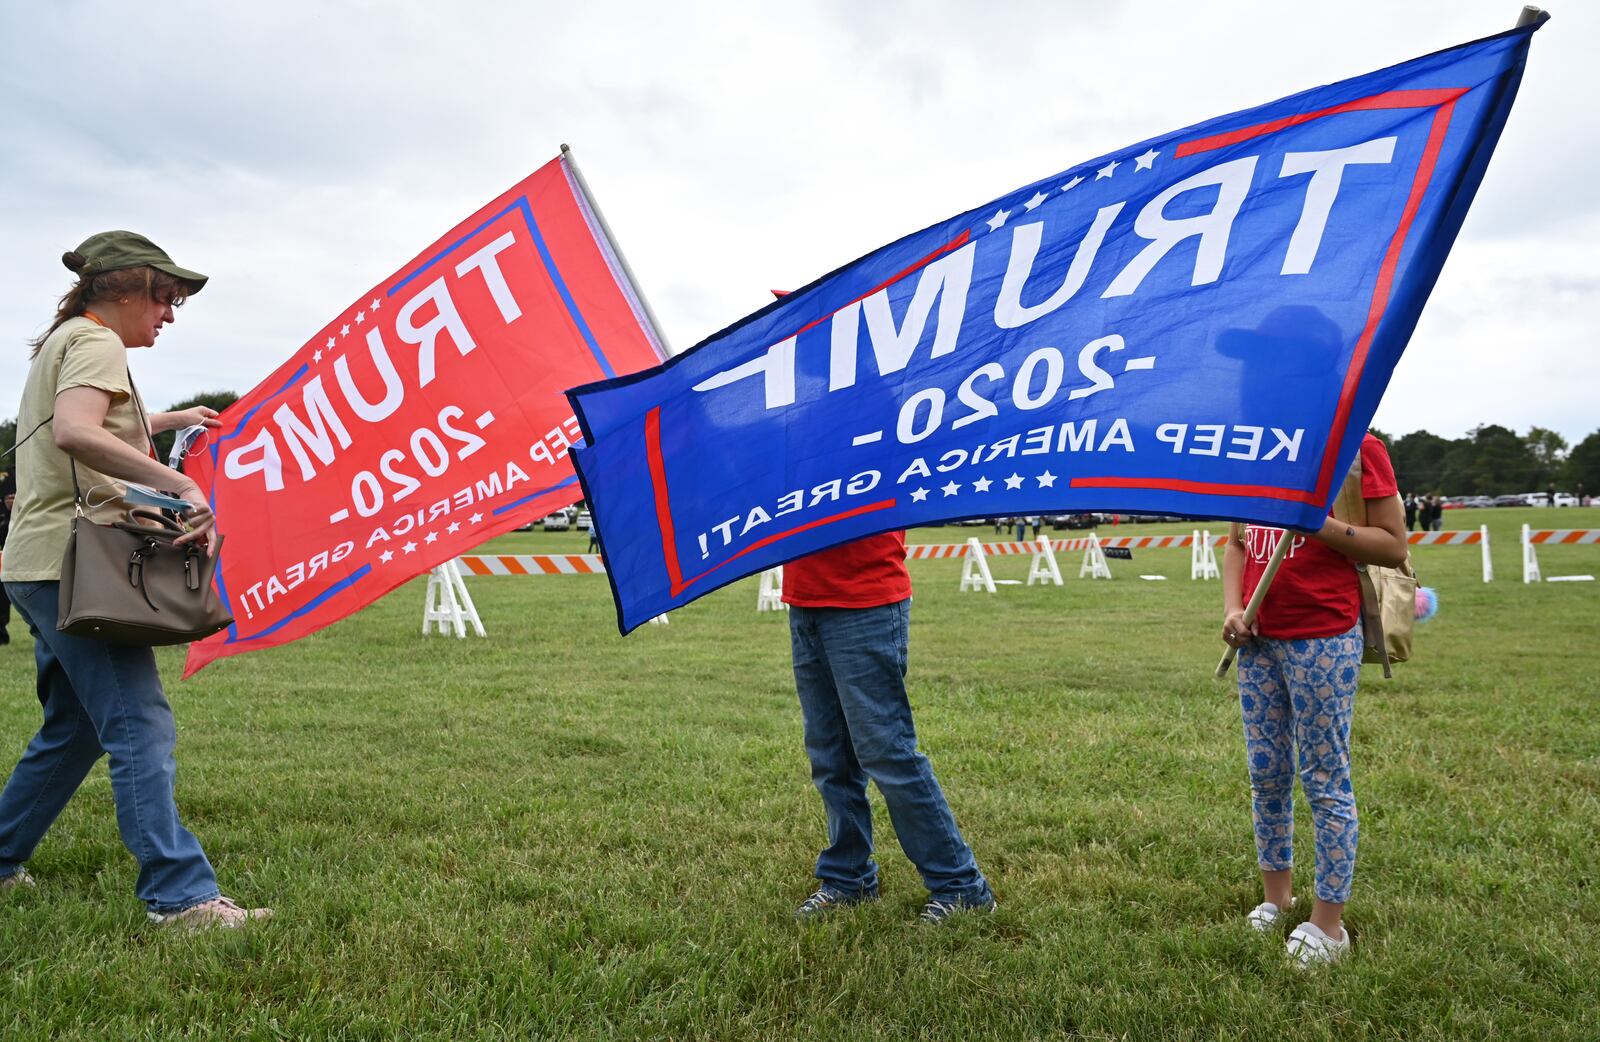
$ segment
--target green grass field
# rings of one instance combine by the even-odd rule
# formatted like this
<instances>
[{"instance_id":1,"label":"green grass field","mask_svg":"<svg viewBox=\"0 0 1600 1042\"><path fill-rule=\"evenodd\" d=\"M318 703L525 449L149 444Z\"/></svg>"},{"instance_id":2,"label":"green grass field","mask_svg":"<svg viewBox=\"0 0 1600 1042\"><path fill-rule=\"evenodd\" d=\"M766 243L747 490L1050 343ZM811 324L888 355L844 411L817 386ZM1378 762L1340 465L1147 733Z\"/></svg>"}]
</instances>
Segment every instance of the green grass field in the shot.
<instances>
[{"instance_id":1,"label":"green grass field","mask_svg":"<svg viewBox=\"0 0 1600 1042\"><path fill-rule=\"evenodd\" d=\"M1077 557L1062 556L1065 588L1005 586L997 596L957 593L960 561L915 562L911 688L923 742L1002 905L998 913L931 930L914 921L923 893L878 804L885 900L824 923L796 926L789 912L808 892L824 821L803 754L783 615L757 614L752 578L620 639L605 581L588 576L469 579L490 638L420 638L421 582L296 645L221 662L180 684L177 652L161 652L179 722L180 804L232 895L277 907L279 919L247 932L179 937L150 930L132 894L136 867L117 839L108 776L99 766L30 864L39 888L0 897L0 1038L9 1039L1135 1039L1600 1039L1600 583L1522 585L1516 526L1600 527L1600 510L1451 511L1446 527L1492 525L1498 581L1482 585L1476 547L1418 548L1417 568L1444 602L1391 682L1369 670L1356 704L1354 767L1363 828L1347 962L1300 974L1241 918L1259 898L1235 688L1210 678L1219 653L1220 585L1189 582L1186 550L1136 552L1109 583L1077 579ZM38 722L27 636L0 650L0 770L10 769ZM1542 548L1544 574L1600 573L1600 546ZM500 551L581 550L582 533L524 533L497 540ZM1310 891L1310 820L1300 800L1299 889ZM919 530L916 541L955 542L993 529ZM1023 577L1027 558L996 560L996 577Z\"/></svg>"}]
</instances>

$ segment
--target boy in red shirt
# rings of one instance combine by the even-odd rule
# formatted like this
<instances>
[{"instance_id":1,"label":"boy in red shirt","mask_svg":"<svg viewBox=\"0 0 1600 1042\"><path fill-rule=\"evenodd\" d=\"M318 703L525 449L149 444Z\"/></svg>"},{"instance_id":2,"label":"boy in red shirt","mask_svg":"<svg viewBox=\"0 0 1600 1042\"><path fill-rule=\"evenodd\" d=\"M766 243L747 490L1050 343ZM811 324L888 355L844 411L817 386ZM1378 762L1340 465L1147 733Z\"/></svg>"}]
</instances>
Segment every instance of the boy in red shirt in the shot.
<instances>
[{"instance_id":1,"label":"boy in red shirt","mask_svg":"<svg viewBox=\"0 0 1600 1042\"><path fill-rule=\"evenodd\" d=\"M817 860L818 889L796 910L797 919L820 917L842 906L878 899L867 780L875 782L883 795L902 848L916 866L930 894L920 918L938 924L962 909L991 911L997 903L958 827L926 756L919 751L905 683L911 586L905 562L904 532L891 532L858 540L786 564L783 599L789 605L794 668L812 777L826 809L829 843Z\"/></svg>"}]
</instances>

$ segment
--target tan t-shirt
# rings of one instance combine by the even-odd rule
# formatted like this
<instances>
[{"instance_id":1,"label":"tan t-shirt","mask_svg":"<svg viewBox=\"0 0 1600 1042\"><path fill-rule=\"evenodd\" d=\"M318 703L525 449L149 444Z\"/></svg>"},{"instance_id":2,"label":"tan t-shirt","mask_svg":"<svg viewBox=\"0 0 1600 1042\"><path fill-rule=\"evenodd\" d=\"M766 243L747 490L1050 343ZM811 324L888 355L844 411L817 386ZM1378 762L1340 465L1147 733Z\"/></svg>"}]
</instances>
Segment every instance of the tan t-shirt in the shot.
<instances>
[{"instance_id":1,"label":"tan t-shirt","mask_svg":"<svg viewBox=\"0 0 1600 1042\"><path fill-rule=\"evenodd\" d=\"M129 377L125 347L116 333L83 317L67 320L49 336L32 362L17 415L18 437L24 437L53 413L57 394L74 387L90 387L109 392L113 399L104 425L113 435L145 453L150 447ZM0 562L0 577L7 581L57 581L74 511L74 492L69 456L55 445L51 426L47 424L16 451L17 491L9 533ZM79 462L76 472L93 520L105 523L125 516L127 505L121 498L121 484Z\"/></svg>"}]
</instances>

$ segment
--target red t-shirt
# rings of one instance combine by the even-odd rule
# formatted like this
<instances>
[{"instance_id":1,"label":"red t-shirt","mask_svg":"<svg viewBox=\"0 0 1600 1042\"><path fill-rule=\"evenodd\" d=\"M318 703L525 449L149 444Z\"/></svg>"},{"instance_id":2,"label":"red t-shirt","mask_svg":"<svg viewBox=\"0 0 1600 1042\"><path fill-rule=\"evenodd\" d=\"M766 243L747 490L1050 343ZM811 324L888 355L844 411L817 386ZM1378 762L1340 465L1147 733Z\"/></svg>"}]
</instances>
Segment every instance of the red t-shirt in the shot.
<instances>
[{"instance_id":1,"label":"red t-shirt","mask_svg":"<svg viewBox=\"0 0 1600 1042\"><path fill-rule=\"evenodd\" d=\"M905 532L893 531L844 544L790 562L784 566L782 599L785 603L803 607L869 608L897 603L911 596L911 582L905 562L906 553Z\"/></svg>"},{"instance_id":2,"label":"red t-shirt","mask_svg":"<svg viewBox=\"0 0 1600 1042\"><path fill-rule=\"evenodd\" d=\"M1261 636L1276 639L1302 639L1340 635L1356 625L1360 618L1360 586L1352 560L1309 537L1295 532L1291 546L1256 616ZM1379 499L1397 494L1397 484L1387 450L1380 440L1368 433L1361 446L1362 498ZM1246 526L1244 534L1246 555L1242 586L1246 604L1256 587L1268 561L1284 534L1283 529Z\"/></svg>"}]
</instances>

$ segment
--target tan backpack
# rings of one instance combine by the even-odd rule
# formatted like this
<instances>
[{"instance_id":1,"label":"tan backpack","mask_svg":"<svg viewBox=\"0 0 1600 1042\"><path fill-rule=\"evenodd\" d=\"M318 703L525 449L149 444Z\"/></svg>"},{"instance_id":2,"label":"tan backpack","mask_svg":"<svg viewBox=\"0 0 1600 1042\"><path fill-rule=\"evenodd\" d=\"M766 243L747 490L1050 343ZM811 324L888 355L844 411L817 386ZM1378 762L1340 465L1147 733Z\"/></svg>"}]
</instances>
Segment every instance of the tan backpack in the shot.
<instances>
[{"instance_id":1,"label":"tan backpack","mask_svg":"<svg viewBox=\"0 0 1600 1042\"><path fill-rule=\"evenodd\" d=\"M1409 551L1405 560L1399 567L1355 564L1361 585L1362 623L1365 646L1363 663L1382 663L1385 678L1392 678L1391 663L1407 661L1411 656L1415 619L1415 603L1418 581ZM1332 508L1331 516L1348 524L1366 526L1368 518L1361 487L1362 471L1359 451Z\"/></svg>"}]
</instances>

